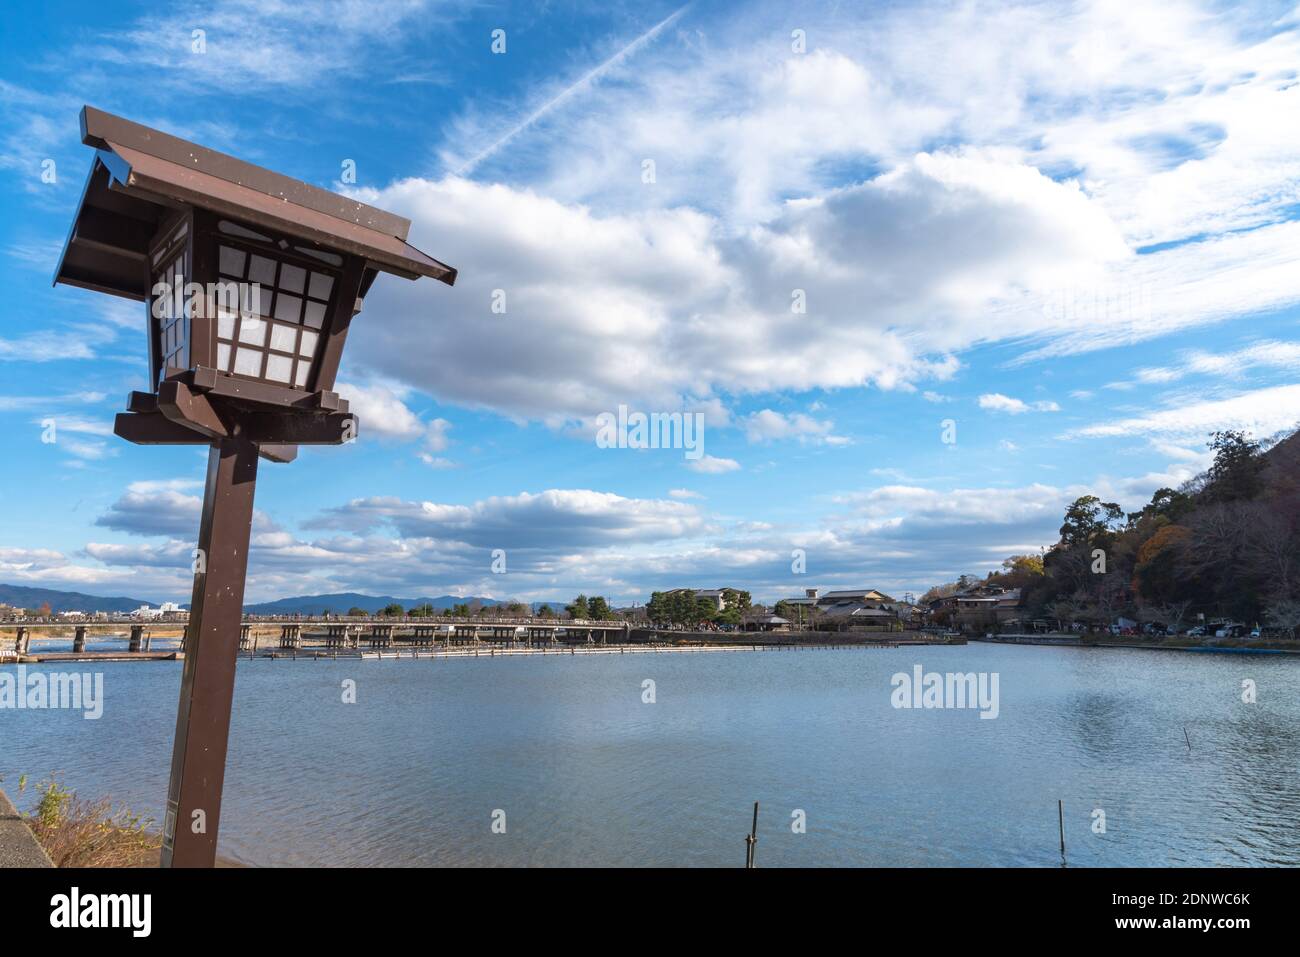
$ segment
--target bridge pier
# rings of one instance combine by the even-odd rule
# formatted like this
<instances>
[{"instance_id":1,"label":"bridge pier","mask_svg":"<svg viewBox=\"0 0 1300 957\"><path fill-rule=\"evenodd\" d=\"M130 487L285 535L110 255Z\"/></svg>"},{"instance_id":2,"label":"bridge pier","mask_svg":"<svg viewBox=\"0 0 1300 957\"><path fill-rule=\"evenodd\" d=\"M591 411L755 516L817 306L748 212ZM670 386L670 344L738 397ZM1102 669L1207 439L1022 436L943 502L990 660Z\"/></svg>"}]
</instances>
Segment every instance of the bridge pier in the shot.
<instances>
[{"instance_id":1,"label":"bridge pier","mask_svg":"<svg viewBox=\"0 0 1300 957\"><path fill-rule=\"evenodd\" d=\"M128 647L128 653L137 653L141 651L143 642L144 632L144 626L139 624L130 626L129 644Z\"/></svg>"},{"instance_id":2,"label":"bridge pier","mask_svg":"<svg viewBox=\"0 0 1300 957\"><path fill-rule=\"evenodd\" d=\"M79 625L75 627L73 647L73 653L79 654L85 652L87 630L84 625Z\"/></svg>"},{"instance_id":3,"label":"bridge pier","mask_svg":"<svg viewBox=\"0 0 1300 957\"><path fill-rule=\"evenodd\" d=\"M384 649L388 648L392 643L393 625L373 625L370 634L366 638L372 650L377 648Z\"/></svg>"},{"instance_id":4,"label":"bridge pier","mask_svg":"<svg viewBox=\"0 0 1300 957\"><path fill-rule=\"evenodd\" d=\"M30 632L28 628L21 626L16 628L15 649L15 655L27 655L30 643Z\"/></svg>"},{"instance_id":5,"label":"bridge pier","mask_svg":"<svg viewBox=\"0 0 1300 957\"><path fill-rule=\"evenodd\" d=\"M281 626L281 633L279 645L281 649L297 649L301 643L301 624L287 624Z\"/></svg>"}]
</instances>

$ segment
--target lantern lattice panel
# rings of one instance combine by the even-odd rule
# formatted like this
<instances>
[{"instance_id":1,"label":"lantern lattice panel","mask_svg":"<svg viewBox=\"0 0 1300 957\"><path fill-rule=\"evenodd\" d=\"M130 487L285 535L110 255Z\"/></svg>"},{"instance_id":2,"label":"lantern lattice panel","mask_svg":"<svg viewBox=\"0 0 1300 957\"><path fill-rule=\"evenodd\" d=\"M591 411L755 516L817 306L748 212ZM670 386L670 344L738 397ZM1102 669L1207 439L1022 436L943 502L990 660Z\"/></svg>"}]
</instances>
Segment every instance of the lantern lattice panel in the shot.
<instances>
[{"instance_id":1,"label":"lantern lattice panel","mask_svg":"<svg viewBox=\"0 0 1300 957\"><path fill-rule=\"evenodd\" d=\"M223 237L218 248L219 283L239 285L238 302L220 301L217 308L217 369L236 375L306 389L320 352L322 336L337 283L337 276L325 267L310 265Z\"/></svg>"}]
</instances>

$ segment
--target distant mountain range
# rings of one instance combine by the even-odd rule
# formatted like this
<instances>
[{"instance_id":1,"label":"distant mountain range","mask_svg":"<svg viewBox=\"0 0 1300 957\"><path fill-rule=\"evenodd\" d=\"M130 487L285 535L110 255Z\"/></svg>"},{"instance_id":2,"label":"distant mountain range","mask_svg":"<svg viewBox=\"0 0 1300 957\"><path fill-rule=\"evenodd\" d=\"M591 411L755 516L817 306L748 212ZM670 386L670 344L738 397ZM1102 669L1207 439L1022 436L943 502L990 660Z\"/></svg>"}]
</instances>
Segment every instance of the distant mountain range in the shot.
<instances>
[{"instance_id":1,"label":"distant mountain range","mask_svg":"<svg viewBox=\"0 0 1300 957\"><path fill-rule=\"evenodd\" d=\"M355 606L373 614L394 602L406 609L419 605L428 604L440 610L464 603L478 602L485 606L496 606L505 603L494 599L471 596L450 596L408 598L368 595L357 593L337 593L286 598L244 606L247 613L261 615L320 615L327 611L336 614L345 614ZM0 603L31 610L38 609L48 601L52 612L83 611L131 612L143 605L158 606L159 602L136 598L95 596L74 592L0 584ZM534 611L547 603L558 612L567 601L532 602ZM188 609L188 602L180 606Z\"/></svg>"},{"instance_id":2,"label":"distant mountain range","mask_svg":"<svg viewBox=\"0 0 1300 957\"><path fill-rule=\"evenodd\" d=\"M146 604L156 607L160 603L138 598L97 596L68 591L0 584L0 604L6 604L18 608L37 610L48 601L52 612L75 611L91 612L95 611L130 612Z\"/></svg>"}]
</instances>

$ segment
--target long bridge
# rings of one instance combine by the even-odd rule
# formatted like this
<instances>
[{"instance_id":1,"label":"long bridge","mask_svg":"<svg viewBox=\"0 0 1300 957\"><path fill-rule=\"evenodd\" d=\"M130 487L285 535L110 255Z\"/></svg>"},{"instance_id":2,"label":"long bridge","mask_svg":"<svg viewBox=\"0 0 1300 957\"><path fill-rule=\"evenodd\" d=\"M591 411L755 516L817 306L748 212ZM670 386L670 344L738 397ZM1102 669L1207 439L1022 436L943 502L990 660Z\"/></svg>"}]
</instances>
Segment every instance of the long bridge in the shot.
<instances>
[{"instance_id":1,"label":"long bridge","mask_svg":"<svg viewBox=\"0 0 1300 957\"><path fill-rule=\"evenodd\" d=\"M717 648L892 647L902 644L948 644L954 641L921 634L893 633L887 636L816 632L771 633L737 632L696 632L661 630L625 621L597 621L530 618L510 619L470 619L409 622L331 618L325 619L248 619L242 624L238 647L241 655L270 657L355 655L477 653L472 649L489 648L520 653L561 649L596 651L614 647L651 646L712 646ZM154 660L183 658L188 625L182 621L144 623L122 620L72 623L50 622L0 623L0 631L13 631L13 639L0 638L0 663L84 660ZM91 650L86 647L90 635L106 633L125 636L127 649ZM31 648L33 636L66 637L71 631L72 651L48 651ZM167 643L156 651L152 644L155 638Z\"/></svg>"},{"instance_id":2,"label":"long bridge","mask_svg":"<svg viewBox=\"0 0 1300 957\"><path fill-rule=\"evenodd\" d=\"M468 620L404 624L376 621L307 620L248 621L241 625L239 651L256 653L262 646L293 650L315 645L330 649L358 649L364 645L375 651L403 645L412 647L461 646L488 643L510 646L605 645L613 641L632 642L631 622L557 621L553 619ZM87 641L92 633L128 634L127 655L176 658L177 651L152 651L152 641L156 632L171 632L181 640L182 653L189 627L181 621L146 624L127 620L71 623L53 622L11 623L0 627L15 632L11 645L0 638L0 661L32 657L31 639L41 634L72 632L72 652L49 652L39 657L64 658L75 656L100 657L121 652L87 652Z\"/></svg>"}]
</instances>

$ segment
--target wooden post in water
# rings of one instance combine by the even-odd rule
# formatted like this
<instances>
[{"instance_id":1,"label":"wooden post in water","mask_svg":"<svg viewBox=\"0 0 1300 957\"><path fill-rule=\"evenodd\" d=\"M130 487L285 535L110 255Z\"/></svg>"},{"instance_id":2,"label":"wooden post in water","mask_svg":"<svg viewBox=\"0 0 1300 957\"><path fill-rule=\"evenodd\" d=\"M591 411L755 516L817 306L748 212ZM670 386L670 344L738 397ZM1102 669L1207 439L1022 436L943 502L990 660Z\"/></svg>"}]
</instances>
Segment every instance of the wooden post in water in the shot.
<instances>
[{"instance_id":1,"label":"wooden post in water","mask_svg":"<svg viewBox=\"0 0 1300 957\"><path fill-rule=\"evenodd\" d=\"M1063 865L1066 859L1063 823L1063 801L1058 798L1058 820L1060 836L1060 851Z\"/></svg>"},{"instance_id":2,"label":"wooden post in water","mask_svg":"<svg viewBox=\"0 0 1300 957\"><path fill-rule=\"evenodd\" d=\"M1184 726L1185 738L1189 752L1190 753L1192 749L1190 742L1190 738L1188 734L1186 726Z\"/></svg>"},{"instance_id":3,"label":"wooden post in water","mask_svg":"<svg viewBox=\"0 0 1300 957\"><path fill-rule=\"evenodd\" d=\"M746 869L753 869L755 866L755 856L757 837L757 823L759 803L755 801L753 812L753 818L751 832L746 838Z\"/></svg>"},{"instance_id":4,"label":"wooden post in water","mask_svg":"<svg viewBox=\"0 0 1300 957\"><path fill-rule=\"evenodd\" d=\"M79 625L75 627L73 650L74 654L80 654L85 652L87 629L85 625Z\"/></svg>"}]
</instances>

